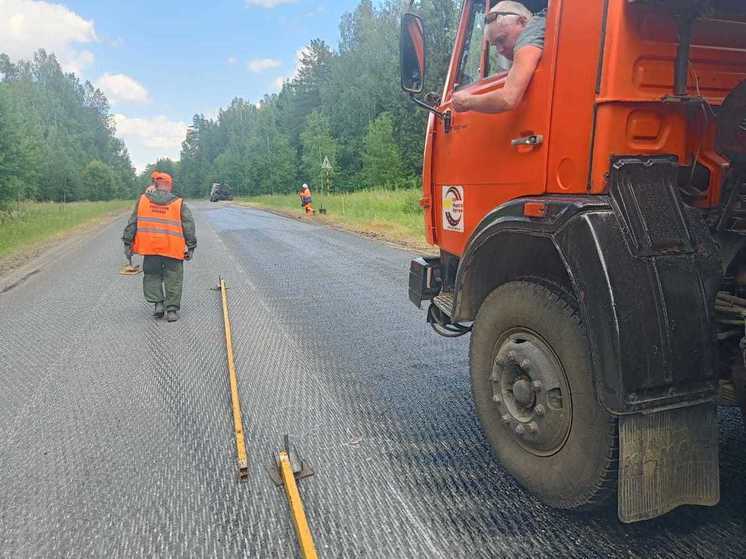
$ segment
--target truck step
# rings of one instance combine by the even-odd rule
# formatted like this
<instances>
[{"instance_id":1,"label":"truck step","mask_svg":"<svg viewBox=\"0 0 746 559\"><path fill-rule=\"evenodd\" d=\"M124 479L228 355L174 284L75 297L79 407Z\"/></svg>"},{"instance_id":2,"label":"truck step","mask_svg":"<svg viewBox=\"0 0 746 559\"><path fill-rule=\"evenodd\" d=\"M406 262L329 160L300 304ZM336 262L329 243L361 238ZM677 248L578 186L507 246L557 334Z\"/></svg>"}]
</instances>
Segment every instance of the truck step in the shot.
<instances>
[{"instance_id":1,"label":"truck step","mask_svg":"<svg viewBox=\"0 0 746 559\"><path fill-rule=\"evenodd\" d=\"M719 404L722 406L739 406L740 404L735 386L732 381L724 380L720 380L720 398Z\"/></svg>"},{"instance_id":2,"label":"truck step","mask_svg":"<svg viewBox=\"0 0 746 559\"><path fill-rule=\"evenodd\" d=\"M453 310L455 299L455 294L452 292L441 292L432 300L435 305L439 309L445 314L451 318Z\"/></svg>"}]
</instances>

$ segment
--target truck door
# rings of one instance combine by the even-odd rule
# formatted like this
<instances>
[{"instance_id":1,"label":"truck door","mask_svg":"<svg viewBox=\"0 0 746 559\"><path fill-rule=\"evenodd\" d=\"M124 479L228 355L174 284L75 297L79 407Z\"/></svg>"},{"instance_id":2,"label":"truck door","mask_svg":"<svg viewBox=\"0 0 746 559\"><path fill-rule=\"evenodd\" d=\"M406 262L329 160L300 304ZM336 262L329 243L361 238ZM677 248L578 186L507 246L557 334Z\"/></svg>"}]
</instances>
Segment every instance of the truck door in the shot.
<instances>
[{"instance_id":1,"label":"truck door","mask_svg":"<svg viewBox=\"0 0 746 559\"><path fill-rule=\"evenodd\" d=\"M521 104L514 111L493 115L473 112L455 113L452 108L453 92L465 90L475 94L485 94L505 87L510 62L496 54L494 49L483 39L484 15L494 3L489 0L467 0L464 6L440 110L450 113L450 127L447 120L437 119L432 149L432 199L440 248L452 254L461 255L472 232L486 213L507 201L522 196L543 194L546 190L546 165L548 146L553 61L556 41L555 20L559 19L561 0L551 0L547 16L547 31L543 56ZM512 144L531 136L542 136L544 141L536 146Z\"/></svg>"}]
</instances>

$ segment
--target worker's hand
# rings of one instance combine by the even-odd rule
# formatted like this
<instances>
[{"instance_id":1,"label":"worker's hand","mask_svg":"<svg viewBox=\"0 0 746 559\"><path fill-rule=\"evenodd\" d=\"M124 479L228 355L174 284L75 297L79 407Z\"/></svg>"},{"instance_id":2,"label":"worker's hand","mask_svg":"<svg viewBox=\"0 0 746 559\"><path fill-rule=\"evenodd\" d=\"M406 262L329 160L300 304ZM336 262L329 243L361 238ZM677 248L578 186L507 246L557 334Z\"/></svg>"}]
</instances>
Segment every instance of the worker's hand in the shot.
<instances>
[{"instance_id":1,"label":"worker's hand","mask_svg":"<svg viewBox=\"0 0 746 559\"><path fill-rule=\"evenodd\" d=\"M194 248L188 248L186 253L185 254L184 258L188 261L192 260L194 251Z\"/></svg>"},{"instance_id":2,"label":"worker's hand","mask_svg":"<svg viewBox=\"0 0 746 559\"><path fill-rule=\"evenodd\" d=\"M132 247L131 245L125 244L124 247L124 254L127 259L131 258L133 254Z\"/></svg>"},{"instance_id":3,"label":"worker's hand","mask_svg":"<svg viewBox=\"0 0 746 559\"><path fill-rule=\"evenodd\" d=\"M452 98L453 109L457 112L463 112L471 110L472 106L472 100L474 96L466 92L455 92Z\"/></svg>"}]
</instances>

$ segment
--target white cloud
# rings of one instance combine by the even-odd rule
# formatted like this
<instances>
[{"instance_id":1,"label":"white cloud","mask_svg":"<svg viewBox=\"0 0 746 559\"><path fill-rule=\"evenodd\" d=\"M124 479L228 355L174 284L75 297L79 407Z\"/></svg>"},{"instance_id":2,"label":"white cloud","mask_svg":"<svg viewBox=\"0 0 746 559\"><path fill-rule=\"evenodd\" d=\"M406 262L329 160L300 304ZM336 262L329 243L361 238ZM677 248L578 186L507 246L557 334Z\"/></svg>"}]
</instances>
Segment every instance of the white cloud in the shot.
<instances>
[{"instance_id":1,"label":"white cloud","mask_svg":"<svg viewBox=\"0 0 746 559\"><path fill-rule=\"evenodd\" d=\"M186 138L187 124L179 121L173 121L162 115L148 118L131 118L121 114L114 114L114 121L118 136L126 142L133 164L140 173L148 163L155 162L158 158L167 157L175 160L179 159L181 143Z\"/></svg>"},{"instance_id":2,"label":"white cloud","mask_svg":"<svg viewBox=\"0 0 746 559\"><path fill-rule=\"evenodd\" d=\"M269 58L263 58L259 59L253 59L248 61L247 67L251 72L255 73L259 73L270 69L279 67L282 64L280 60Z\"/></svg>"},{"instance_id":3,"label":"white cloud","mask_svg":"<svg viewBox=\"0 0 746 559\"><path fill-rule=\"evenodd\" d=\"M59 59L62 69L66 72L72 72L81 77L85 68L93 63L95 58L93 53L87 50L84 50L79 52L72 52L68 54L63 54L61 59Z\"/></svg>"},{"instance_id":4,"label":"white cloud","mask_svg":"<svg viewBox=\"0 0 746 559\"><path fill-rule=\"evenodd\" d=\"M219 108L215 108L209 109L201 113L206 119L212 120L216 120L218 119L221 108L217 107Z\"/></svg>"},{"instance_id":5,"label":"white cloud","mask_svg":"<svg viewBox=\"0 0 746 559\"><path fill-rule=\"evenodd\" d=\"M303 55L310 52L307 47L304 46L303 48L297 50L295 56L296 56L294 73L292 77L294 78L297 76L301 66L301 59Z\"/></svg>"},{"instance_id":6,"label":"white cloud","mask_svg":"<svg viewBox=\"0 0 746 559\"><path fill-rule=\"evenodd\" d=\"M304 14L304 17L314 17L326 13L326 8L323 4L319 4L314 8Z\"/></svg>"},{"instance_id":7,"label":"white cloud","mask_svg":"<svg viewBox=\"0 0 746 559\"><path fill-rule=\"evenodd\" d=\"M95 82L95 86L102 90L112 104L129 103L146 103L150 102L150 96L146 88L141 84L132 78L124 74L112 74L106 73Z\"/></svg>"},{"instance_id":8,"label":"white cloud","mask_svg":"<svg viewBox=\"0 0 746 559\"><path fill-rule=\"evenodd\" d=\"M297 77L301 64L301 57L306 51L307 46L302 48L297 50L295 54L295 66L292 75L283 75L276 78L275 79L272 84L276 89L276 91L280 91L285 81L289 81L294 79Z\"/></svg>"},{"instance_id":9,"label":"white cloud","mask_svg":"<svg viewBox=\"0 0 746 559\"><path fill-rule=\"evenodd\" d=\"M249 6L253 6L270 9L274 8L281 5L294 4L299 0L246 0L246 4Z\"/></svg>"},{"instance_id":10,"label":"white cloud","mask_svg":"<svg viewBox=\"0 0 746 559\"><path fill-rule=\"evenodd\" d=\"M233 56L231 56L227 58L226 63L230 65L233 65L237 63L237 58Z\"/></svg>"},{"instance_id":11,"label":"white cloud","mask_svg":"<svg viewBox=\"0 0 746 559\"><path fill-rule=\"evenodd\" d=\"M0 52L6 52L14 61L20 58L30 59L36 50L42 48L56 55L64 71L80 73L94 61L94 55L90 51L82 49L78 45L98 42L93 21L86 20L63 5L31 0L0 0Z\"/></svg>"}]
</instances>

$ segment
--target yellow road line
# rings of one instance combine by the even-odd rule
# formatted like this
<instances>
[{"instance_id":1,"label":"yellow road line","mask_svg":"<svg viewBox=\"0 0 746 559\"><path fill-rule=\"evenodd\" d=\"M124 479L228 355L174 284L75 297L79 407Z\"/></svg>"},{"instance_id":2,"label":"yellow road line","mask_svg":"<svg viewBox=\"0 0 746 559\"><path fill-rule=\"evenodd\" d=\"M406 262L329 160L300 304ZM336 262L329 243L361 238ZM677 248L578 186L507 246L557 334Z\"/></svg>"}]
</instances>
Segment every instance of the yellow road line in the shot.
<instances>
[{"instance_id":1,"label":"yellow road line","mask_svg":"<svg viewBox=\"0 0 746 559\"><path fill-rule=\"evenodd\" d=\"M298 540L299 545L303 559L316 559L318 557L312 535L308 524L303 505L297 486L288 454L285 450L279 451L279 463L280 473L287 496Z\"/></svg>"},{"instance_id":2,"label":"yellow road line","mask_svg":"<svg viewBox=\"0 0 746 559\"><path fill-rule=\"evenodd\" d=\"M233 350L232 333L231 325L228 313L227 294L224 280L220 277L220 284L225 332L227 360L228 365L231 396L232 414L233 416L237 455L239 470L239 479L245 479L248 477L248 462L245 445L244 434L237 379Z\"/></svg>"}]
</instances>

